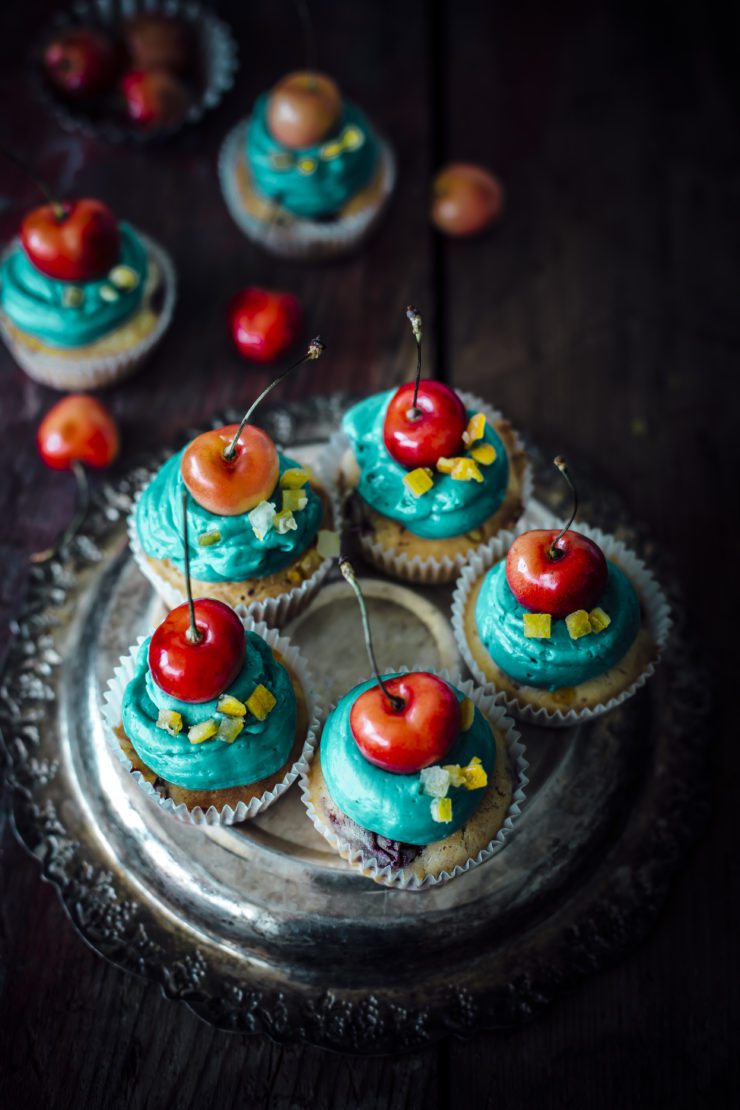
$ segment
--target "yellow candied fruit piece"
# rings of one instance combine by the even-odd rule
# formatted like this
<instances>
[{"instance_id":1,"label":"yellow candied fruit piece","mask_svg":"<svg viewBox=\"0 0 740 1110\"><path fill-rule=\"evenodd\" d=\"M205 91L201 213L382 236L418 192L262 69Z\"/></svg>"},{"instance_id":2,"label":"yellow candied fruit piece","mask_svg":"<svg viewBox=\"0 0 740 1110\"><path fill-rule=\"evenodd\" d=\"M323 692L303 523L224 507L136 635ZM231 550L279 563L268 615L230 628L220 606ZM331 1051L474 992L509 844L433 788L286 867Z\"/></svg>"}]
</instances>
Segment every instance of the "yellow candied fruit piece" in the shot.
<instances>
[{"instance_id":1,"label":"yellow candied fruit piece","mask_svg":"<svg viewBox=\"0 0 740 1110\"><path fill-rule=\"evenodd\" d=\"M198 537L198 541L199 546L207 547L218 543L221 539L221 534L218 530L214 530L202 534Z\"/></svg>"},{"instance_id":2,"label":"yellow candied fruit piece","mask_svg":"<svg viewBox=\"0 0 740 1110\"><path fill-rule=\"evenodd\" d=\"M314 173L317 167L317 163L315 159L309 157L305 157L297 160L297 169L302 174L309 175Z\"/></svg>"},{"instance_id":3,"label":"yellow candied fruit piece","mask_svg":"<svg viewBox=\"0 0 740 1110\"><path fill-rule=\"evenodd\" d=\"M466 430L463 434L463 442L469 447L474 443L482 438L484 434L486 422L485 414L479 412L473 415L469 420Z\"/></svg>"},{"instance_id":4,"label":"yellow candied fruit piece","mask_svg":"<svg viewBox=\"0 0 740 1110\"><path fill-rule=\"evenodd\" d=\"M523 626L525 638L551 638L551 632L552 618L550 614L528 613L523 614Z\"/></svg>"},{"instance_id":5,"label":"yellow candied fruit piece","mask_svg":"<svg viewBox=\"0 0 740 1110\"><path fill-rule=\"evenodd\" d=\"M470 453L472 458L478 463L482 465L489 466L495 461L497 453L495 447L491 444L487 443L483 443L472 448Z\"/></svg>"},{"instance_id":6,"label":"yellow candied fruit piece","mask_svg":"<svg viewBox=\"0 0 740 1110\"><path fill-rule=\"evenodd\" d=\"M311 476L308 470L300 467L286 469L281 476L279 484L282 489L298 489L302 487L310 480Z\"/></svg>"},{"instance_id":7,"label":"yellow candied fruit piece","mask_svg":"<svg viewBox=\"0 0 740 1110\"><path fill-rule=\"evenodd\" d=\"M473 459L465 458L460 458L455 460L451 473L452 479L466 481L474 480L478 482L483 482L483 476L477 464Z\"/></svg>"},{"instance_id":8,"label":"yellow candied fruit piece","mask_svg":"<svg viewBox=\"0 0 740 1110\"><path fill-rule=\"evenodd\" d=\"M340 538L337 532L326 529L320 529L317 536L316 548L319 555L323 559L337 557L340 553Z\"/></svg>"},{"instance_id":9,"label":"yellow candied fruit piece","mask_svg":"<svg viewBox=\"0 0 740 1110\"><path fill-rule=\"evenodd\" d=\"M575 640L592 632L589 614L586 610L576 610L568 615L565 619L567 628L571 639Z\"/></svg>"},{"instance_id":10,"label":"yellow candied fruit piece","mask_svg":"<svg viewBox=\"0 0 740 1110\"><path fill-rule=\"evenodd\" d=\"M599 633L608 627L611 622L611 618L601 607L595 607L589 614L589 622L594 633Z\"/></svg>"},{"instance_id":11,"label":"yellow candied fruit piece","mask_svg":"<svg viewBox=\"0 0 740 1110\"><path fill-rule=\"evenodd\" d=\"M433 486L433 481L430 469L420 467L413 470L403 477L403 481L408 490L416 497L420 497L430 490Z\"/></svg>"},{"instance_id":12,"label":"yellow candied fruit piece","mask_svg":"<svg viewBox=\"0 0 740 1110\"><path fill-rule=\"evenodd\" d=\"M302 578L300 572L292 568L287 571L287 575L288 579L292 584L297 585L302 582Z\"/></svg>"},{"instance_id":13,"label":"yellow candied fruit piece","mask_svg":"<svg viewBox=\"0 0 740 1110\"><path fill-rule=\"evenodd\" d=\"M288 511L295 512L303 510L306 506L308 500L306 494L300 489L285 488L282 492L282 512L284 513Z\"/></svg>"},{"instance_id":14,"label":"yellow candied fruit piece","mask_svg":"<svg viewBox=\"0 0 740 1110\"><path fill-rule=\"evenodd\" d=\"M452 819L452 800L448 797L442 798L434 798L431 805L431 812L433 820L440 823L449 823Z\"/></svg>"},{"instance_id":15,"label":"yellow candied fruit piece","mask_svg":"<svg viewBox=\"0 0 740 1110\"><path fill-rule=\"evenodd\" d=\"M242 717L246 715L247 709L244 703L232 695L224 694L218 700L216 707L217 711L228 716L237 717Z\"/></svg>"},{"instance_id":16,"label":"yellow candied fruit piece","mask_svg":"<svg viewBox=\"0 0 740 1110\"><path fill-rule=\"evenodd\" d=\"M460 728L462 732L468 731L473 724L475 713L475 706L471 699L466 697L460 704Z\"/></svg>"},{"instance_id":17,"label":"yellow candied fruit piece","mask_svg":"<svg viewBox=\"0 0 740 1110\"><path fill-rule=\"evenodd\" d=\"M193 726L188 730L188 738L191 744L199 744L211 739L217 734L219 726L215 720L210 719Z\"/></svg>"},{"instance_id":18,"label":"yellow candied fruit piece","mask_svg":"<svg viewBox=\"0 0 740 1110\"><path fill-rule=\"evenodd\" d=\"M177 735L182 731L183 725L182 715L178 712L173 710L160 709L156 724L158 728L162 729L173 736Z\"/></svg>"},{"instance_id":19,"label":"yellow candied fruit piece","mask_svg":"<svg viewBox=\"0 0 740 1110\"><path fill-rule=\"evenodd\" d=\"M229 744L234 742L244 728L244 721L237 717L226 717L219 723L217 736L218 740L222 741Z\"/></svg>"},{"instance_id":20,"label":"yellow candied fruit piece","mask_svg":"<svg viewBox=\"0 0 740 1110\"><path fill-rule=\"evenodd\" d=\"M264 685L260 684L255 689L247 700L246 705L249 710L258 720L263 721L272 711L276 704L276 698Z\"/></svg>"},{"instance_id":21,"label":"yellow candied fruit piece","mask_svg":"<svg viewBox=\"0 0 740 1110\"><path fill-rule=\"evenodd\" d=\"M464 780L463 783L464 787L469 790L475 790L487 786L488 782L488 777L486 772L481 764L473 764L472 763L463 769Z\"/></svg>"},{"instance_id":22,"label":"yellow candied fruit piece","mask_svg":"<svg viewBox=\"0 0 740 1110\"><path fill-rule=\"evenodd\" d=\"M291 530L297 530L298 526L293 512L288 509L284 509L275 515L273 522L273 526L278 534L285 534Z\"/></svg>"},{"instance_id":23,"label":"yellow candied fruit piece","mask_svg":"<svg viewBox=\"0 0 740 1110\"><path fill-rule=\"evenodd\" d=\"M437 460L436 467L439 472L446 474L450 474L455 464L459 460L455 457L448 458L441 455Z\"/></svg>"}]
</instances>

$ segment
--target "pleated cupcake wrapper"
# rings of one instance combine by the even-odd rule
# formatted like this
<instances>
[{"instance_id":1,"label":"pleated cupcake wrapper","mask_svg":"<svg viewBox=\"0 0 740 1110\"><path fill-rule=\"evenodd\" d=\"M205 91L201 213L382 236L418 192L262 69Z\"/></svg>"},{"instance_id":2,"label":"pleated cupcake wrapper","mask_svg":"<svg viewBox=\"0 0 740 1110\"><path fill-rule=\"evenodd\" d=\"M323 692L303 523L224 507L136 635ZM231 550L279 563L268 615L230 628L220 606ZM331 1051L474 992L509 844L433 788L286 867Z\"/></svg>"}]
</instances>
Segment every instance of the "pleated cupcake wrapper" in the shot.
<instances>
[{"instance_id":1,"label":"pleated cupcake wrapper","mask_svg":"<svg viewBox=\"0 0 740 1110\"><path fill-rule=\"evenodd\" d=\"M101 388L133 375L143 364L170 325L175 307L177 289L176 274L171 258L164 249L147 236L137 231L139 237L158 268L163 292L162 306L153 329L142 339L125 350L113 354L80 358L63 357L35 351L25 345L6 325L4 318L0 313L0 328L5 342L17 362L30 377L44 385L60 390L83 390ZM7 249L12 250L17 240Z\"/></svg>"},{"instance_id":2,"label":"pleated cupcake wrapper","mask_svg":"<svg viewBox=\"0 0 740 1110\"><path fill-rule=\"evenodd\" d=\"M281 627L305 609L319 590L335 561L332 557L326 557L310 577L277 597L257 600L237 606L237 611L247 613L253 620L262 621L272 626ZM168 581L146 557L141 545L136 524L137 506L147 487L144 487L136 497L127 524L130 547L134 560L144 576L148 579L167 608L172 609L186 600L186 593ZM321 475L322 484L330 499L333 521L333 530L341 535L343 523L341 501L334 486Z\"/></svg>"},{"instance_id":3,"label":"pleated cupcake wrapper","mask_svg":"<svg viewBox=\"0 0 740 1110\"><path fill-rule=\"evenodd\" d=\"M496 536L481 541L479 547L453 557L445 555L441 559L416 555L412 557L385 547L368 535L359 533L357 539L365 558L391 577L424 585L444 584L455 580L469 562L472 550L486 550L501 536L511 539L522 530L518 521L513 529L503 531ZM341 429L331 437L318 463L319 468L336 483L346 452L352 448L349 439ZM488 423L493 425L504 419L503 415L478 397L460 390L459 395L467 409L484 413ZM521 500L525 510L533 495L534 485L531 465L527 460L522 478ZM523 452L523 445L519 436L515 431L515 447Z\"/></svg>"},{"instance_id":4,"label":"pleated cupcake wrapper","mask_svg":"<svg viewBox=\"0 0 740 1110\"><path fill-rule=\"evenodd\" d=\"M227 135L220 152L218 169L223 196L232 218L243 233L274 254L284 258L314 260L334 257L348 251L370 232L382 214L395 187L397 175L395 156L388 142L380 141L382 182L379 194L365 207L355 213L339 217L331 223L296 217L284 226L255 216L245 210L236 174L237 165L244 156L249 118L239 122Z\"/></svg>"},{"instance_id":5,"label":"pleated cupcake wrapper","mask_svg":"<svg viewBox=\"0 0 740 1110\"><path fill-rule=\"evenodd\" d=\"M502 689L496 691L496 699L518 720L552 728L567 727L586 722L609 712L635 694L647 681L654 672L668 638L672 624L670 609L666 596L645 563L619 540L597 528L578 522L574 525L578 532L594 540L601 548L606 558L617 563L635 587L646 615L649 632L657 648L657 656L626 689L606 702L596 706L564 711L530 706ZM478 683L488 690L497 690L494 683L484 674L471 652L465 631L465 614L471 590L485 572L506 556L514 537L501 536L488 550L476 553L462 573L455 587L451 614L453 630L458 647L468 667ZM529 527L525 519L523 526Z\"/></svg>"},{"instance_id":6,"label":"pleated cupcake wrapper","mask_svg":"<svg viewBox=\"0 0 740 1110\"><path fill-rule=\"evenodd\" d=\"M307 735L299 758L275 787L246 803L240 801L235 808L227 805L220 809L211 806L205 811L199 806L190 807L159 794L153 785L139 771L133 770L131 763L121 747L115 732L121 725L123 697L126 687L134 676L139 649L146 637L140 637L127 654L121 658L104 695L104 716L107 724L106 737L112 752L125 769L129 771L143 792L165 812L186 823L196 825L231 825L256 817L280 798L301 774L306 774L316 747L322 715L322 704L316 693L314 680L301 654L288 638L261 622L242 616L242 622L246 630L255 632L274 650L278 651L299 680L306 699L309 723Z\"/></svg>"},{"instance_id":7,"label":"pleated cupcake wrapper","mask_svg":"<svg viewBox=\"0 0 740 1110\"><path fill-rule=\"evenodd\" d=\"M307 771L302 774L300 784L302 796L309 818L316 829L354 870L359 870L373 881L398 889L416 891L442 885L490 860L502 850L510 836L525 804L529 765L525 747L514 723L494 698L468 680L461 680L444 669L435 673L469 697L489 721L503 733L508 759L508 771L512 778L512 799L503 824L488 844L466 862L436 876L428 874L421 879L411 872L412 865L403 869L380 865L376 858L359 848L355 849L328 824L314 806L310 796L310 787ZM401 668L400 673L425 669L417 665L410 668ZM335 709L333 704L327 716ZM440 833L445 826L440 824Z\"/></svg>"}]
</instances>

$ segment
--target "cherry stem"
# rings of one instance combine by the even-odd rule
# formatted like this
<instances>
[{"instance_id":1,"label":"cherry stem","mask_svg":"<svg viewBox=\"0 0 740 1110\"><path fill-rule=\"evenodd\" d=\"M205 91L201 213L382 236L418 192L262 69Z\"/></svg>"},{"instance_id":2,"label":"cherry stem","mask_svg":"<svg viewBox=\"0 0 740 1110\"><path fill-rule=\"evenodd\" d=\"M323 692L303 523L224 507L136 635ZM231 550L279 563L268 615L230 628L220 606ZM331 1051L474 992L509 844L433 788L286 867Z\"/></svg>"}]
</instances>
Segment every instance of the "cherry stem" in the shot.
<instances>
[{"instance_id":1,"label":"cherry stem","mask_svg":"<svg viewBox=\"0 0 740 1110\"><path fill-rule=\"evenodd\" d=\"M306 63L306 67L309 72L315 72L317 65L317 51L315 31L309 8L306 0L294 0L297 12L302 25Z\"/></svg>"},{"instance_id":2,"label":"cherry stem","mask_svg":"<svg viewBox=\"0 0 740 1110\"><path fill-rule=\"evenodd\" d=\"M550 559L554 560L562 557L562 552L558 550L557 545L565 534L573 524L578 508L578 498L577 491L569 472L565 458L562 456L558 456L553 460L554 464L559 470L565 479L569 486L571 491L573 500L572 505L572 510L568 521L548 549L547 554Z\"/></svg>"},{"instance_id":3,"label":"cherry stem","mask_svg":"<svg viewBox=\"0 0 740 1110\"><path fill-rule=\"evenodd\" d=\"M315 337L309 344L305 355L286 369L283 373L266 387L249 408L239 425L235 434L230 444L224 451L223 455L225 460L230 461L235 457L236 449L240 435L257 407L273 388L279 384L290 372L307 361L316 360L325 349L325 345L319 337Z\"/></svg>"},{"instance_id":4,"label":"cherry stem","mask_svg":"<svg viewBox=\"0 0 740 1110\"><path fill-rule=\"evenodd\" d=\"M408 413L409 418L413 420L417 419L422 415L417 404L421 373L422 337L422 321L421 316L413 306L409 305L406 311L406 315L411 325L417 347L417 365L414 392L412 405Z\"/></svg>"},{"instance_id":5,"label":"cherry stem","mask_svg":"<svg viewBox=\"0 0 740 1110\"><path fill-rule=\"evenodd\" d=\"M183 488L182 494L183 528L184 564L187 601L189 609L190 626L186 634L188 640L192 643L198 643L203 639L203 635L197 627L196 621L190 574L190 560L188 530L188 490Z\"/></svg>"},{"instance_id":6,"label":"cherry stem","mask_svg":"<svg viewBox=\"0 0 740 1110\"><path fill-rule=\"evenodd\" d=\"M63 205L56 199L51 190L44 180L35 174L25 162L3 146L0 146L0 154L22 171L36 186L42 194L47 202L53 209L56 220L61 223L66 217L66 212Z\"/></svg>"},{"instance_id":7,"label":"cherry stem","mask_svg":"<svg viewBox=\"0 0 740 1110\"><path fill-rule=\"evenodd\" d=\"M391 693L387 688L380 674L374 650L366 604L360 585L355 576L354 570L349 560L344 556L339 557L339 568L342 574L353 590L357 598L361 612L364 636L368 656L374 675L381 690L389 702L394 711L399 712L404 709L405 703L403 699Z\"/></svg>"},{"instance_id":8,"label":"cherry stem","mask_svg":"<svg viewBox=\"0 0 740 1110\"><path fill-rule=\"evenodd\" d=\"M65 548L78 532L84 521L89 507L90 497L90 491L87 473L80 460L73 460L70 468L75 478L77 488L76 495L77 507L72 519L60 538L49 548L31 555L29 560L34 564L42 564L48 561Z\"/></svg>"}]
</instances>

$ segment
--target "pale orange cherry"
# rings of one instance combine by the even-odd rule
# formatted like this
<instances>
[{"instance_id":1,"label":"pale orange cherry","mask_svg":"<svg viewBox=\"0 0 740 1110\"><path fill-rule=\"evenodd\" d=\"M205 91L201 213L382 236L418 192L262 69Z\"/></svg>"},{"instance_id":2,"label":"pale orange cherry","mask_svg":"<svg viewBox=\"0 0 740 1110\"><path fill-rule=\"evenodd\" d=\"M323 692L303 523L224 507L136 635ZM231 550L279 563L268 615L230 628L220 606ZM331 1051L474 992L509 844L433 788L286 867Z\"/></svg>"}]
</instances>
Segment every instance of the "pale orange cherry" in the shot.
<instances>
[{"instance_id":1,"label":"pale orange cherry","mask_svg":"<svg viewBox=\"0 0 740 1110\"><path fill-rule=\"evenodd\" d=\"M460 163L447 166L438 173L434 180L432 191L431 220L439 230L448 235L459 237L474 235L484 230L501 215L504 197L503 188L497 178L484 168L471 164Z\"/></svg>"},{"instance_id":2,"label":"pale orange cherry","mask_svg":"<svg viewBox=\"0 0 740 1110\"><path fill-rule=\"evenodd\" d=\"M216 515L228 516L246 513L271 495L278 481L279 467L277 450L269 436L257 427L248 424L240 431L232 457L226 455L238 430L238 425L234 424L203 433L190 443L182 456L181 469L184 482L192 496L203 508Z\"/></svg>"},{"instance_id":3,"label":"pale orange cherry","mask_svg":"<svg viewBox=\"0 0 740 1110\"><path fill-rule=\"evenodd\" d=\"M325 74L309 71L296 71L283 78L273 89L268 100L267 117L269 130L276 140L291 149L299 149L311 146L326 138L338 122L341 111L341 94L335 82Z\"/></svg>"}]
</instances>

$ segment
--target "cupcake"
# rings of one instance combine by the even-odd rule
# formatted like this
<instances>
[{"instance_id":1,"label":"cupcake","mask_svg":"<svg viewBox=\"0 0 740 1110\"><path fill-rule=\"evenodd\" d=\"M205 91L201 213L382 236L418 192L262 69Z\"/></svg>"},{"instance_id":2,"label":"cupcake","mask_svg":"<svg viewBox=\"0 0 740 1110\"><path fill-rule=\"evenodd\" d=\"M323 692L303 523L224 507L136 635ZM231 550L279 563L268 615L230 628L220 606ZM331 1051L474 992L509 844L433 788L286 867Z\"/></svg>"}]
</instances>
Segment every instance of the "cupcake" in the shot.
<instances>
[{"instance_id":1,"label":"cupcake","mask_svg":"<svg viewBox=\"0 0 740 1110\"><path fill-rule=\"evenodd\" d=\"M298 651L284 638L263 624L242 623L232 609L216 599L195 600L191 614L187 603L173 610L149 638L141 639L121 661L107 689L105 711L114 752L151 799L181 820L196 824L232 824L257 815L278 799L308 765L313 752L318 719L310 678Z\"/></svg>"},{"instance_id":2,"label":"cupcake","mask_svg":"<svg viewBox=\"0 0 740 1110\"><path fill-rule=\"evenodd\" d=\"M29 376L55 389L72 390L105 386L135 372L170 324L175 300L175 273L170 259L160 247L126 223L117 221L110 209L97 199L83 199L64 204L50 203L31 211L24 219L19 236L4 253L0 273L0 330L12 355Z\"/></svg>"},{"instance_id":3,"label":"cupcake","mask_svg":"<svg viewBox=\"0 0 740 1110\"><path fill-rule=\"evenodd\" d=\"M477 681L497 691L511 713L523 720L555 726L572 724L605 713L631 696L653 672L671 625L667 600L644 564L619 541L585 524L573 531L576 499L570 519L563 530L531 530L476 556L459 579L453 602L453 625L460 650ZM570 482L564 459L555 462Z\"/></svg>"},{"instance_id":4,"label":"cupcake","mask_svg":"<svg viewBox=\"0 0 740 1110\"><path fill-rule=\"evenodd\" d=\"M235 607L243 604L254 618L280 624L298 612L317 591L338 551L339 514L327 489L304 467L278 450L266 432L247 422L267 389L239 424L218 428L201 435L165 463L138 497L129 522L130 541L135 560L168 606L179 604L186 595L185 555L181 529L183 494L187 505L188 547L194 597L213 597ZM315 339L301 362L317 357L324 345Z\"/></svg>"},{"instance_id":5,"label":"cupcake","mask_svg":"<svg viewBox=\"0 0 740 1110\"><path fill-rule=\"evenodd\" d=\"M529 470L521 443L508 421L479 400L437 381L421 379L421 320L415 309L407 310L418 342L417 382L371 396L350 408L343 418L341 432L331 440L325 459L325 468L336 473L340 490L349 500L349 516L358 533L364 556L391 576L429 584L451 581L458 575L472 552L491 541L499 532L515 527L531 491Z\"/></svg>"},{"instance_id":6,"label":"cupcake","mask_svg":"<svg viewBox=\"0 0 740 1110\"><path fill-rule=\"evenodd\" d=\"M277 255L294 258L317 258L337 255L356 245L375 225L395 185L395 160L388 144L378 136L360 108L343 96L332 78L318 72L300 71L285 76L271 91L258 97L250 118L240 123L228 136L221 153L220 174L223 193L232 216L244 233Z\"/></svg>"},{"instance_id":7,"label":"cupcake","mask_svg":"<svg viewBox=\"0 0 740 1110\"><path fill-rule=\"evenodd\" d=\"M380 676L368 641L375 678L356 686L339 701L327 718L316 757L302 780L303 798L314 826L353 868L382 884L418 889L448 881L490 858L500 850L523 803L527 764L518 735L502 709L469 682L451 683L447 676L418 670ZM358 586L346 562L341 563L343 572L356 589L366 616Z\"/></svg>"}]
</instances>

